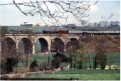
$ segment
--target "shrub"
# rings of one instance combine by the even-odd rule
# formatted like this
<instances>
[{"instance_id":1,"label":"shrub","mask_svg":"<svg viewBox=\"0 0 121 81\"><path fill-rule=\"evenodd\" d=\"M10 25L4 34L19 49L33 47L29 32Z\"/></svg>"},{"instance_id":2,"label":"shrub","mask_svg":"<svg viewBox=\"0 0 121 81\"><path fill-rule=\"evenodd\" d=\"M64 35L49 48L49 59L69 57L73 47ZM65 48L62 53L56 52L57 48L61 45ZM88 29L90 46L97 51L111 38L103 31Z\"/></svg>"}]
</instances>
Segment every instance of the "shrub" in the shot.
<instances>
[{"instance_id":1,"label":"shrub","mask_svg":"<svg viewBox=\"0 0 121 81\"><path fill-rule=\"evenodd\" d=\"M29 65L31 66L29 66L31 71L37 71L38 69L38 65L36 60L35 60Z\"/></svg>"}]
</instances>

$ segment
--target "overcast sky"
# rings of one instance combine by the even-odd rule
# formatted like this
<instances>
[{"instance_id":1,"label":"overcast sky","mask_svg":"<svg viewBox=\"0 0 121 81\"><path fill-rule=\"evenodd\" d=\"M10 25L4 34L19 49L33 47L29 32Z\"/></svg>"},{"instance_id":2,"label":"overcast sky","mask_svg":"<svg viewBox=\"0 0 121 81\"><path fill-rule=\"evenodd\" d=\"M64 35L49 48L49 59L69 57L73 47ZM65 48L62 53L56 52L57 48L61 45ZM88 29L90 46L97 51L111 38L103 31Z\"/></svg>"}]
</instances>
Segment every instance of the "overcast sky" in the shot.
<instances>
[{"instance_id":1,"label":"overcast sky","mask_svg":"<svg viewBox=\"0 0 121 81\"><path fill-rule=\"evenodd\" d=\"M105 19L109 17L112 13L113 14L112 18L111 18L107 21L119 21L120 19L120 3L119 1L121 0L109 0L103 1L105 0L99 0L99 2L95 5L91 6L89 14L90 14L90 22L98 22L102 20L102 16ZM19 25L23 23L23 22L34 23L39 23L43 24L39 15L31 16L26 16L21 13L15 6L16 5L5 5L7 6L0 5L0 25ZM62 24L66 24L71 23L79 24L79 22L78 22L74 19L75 18L70 16L70 20L69 18L68 23L62 22ZM8 3L12 3L13 0L0 0L0 4ZM17 2L28 1L30 0L15 0ZM31 0L34 1L38 1L36 0Z\"/></svg>"}]
</instances>

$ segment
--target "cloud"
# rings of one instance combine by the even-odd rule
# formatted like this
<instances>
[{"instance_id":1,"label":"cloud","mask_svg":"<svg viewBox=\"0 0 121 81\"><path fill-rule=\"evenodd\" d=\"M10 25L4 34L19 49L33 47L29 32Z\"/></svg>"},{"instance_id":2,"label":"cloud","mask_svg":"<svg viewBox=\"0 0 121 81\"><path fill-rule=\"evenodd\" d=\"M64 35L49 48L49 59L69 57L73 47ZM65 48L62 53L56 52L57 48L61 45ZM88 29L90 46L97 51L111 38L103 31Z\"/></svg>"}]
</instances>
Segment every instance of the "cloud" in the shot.
<instances>
[{"instance_id":1,"label":"cloud","mask_svg":"<svg viewBox=\"0 0 121 81\"><path fill-rule=\"evenodd\" d=\"M99 9L100 8L96 5L92 5L91 7L90 5L90 13L94 13L98 11Z\"/></svg>"}]
</instances>

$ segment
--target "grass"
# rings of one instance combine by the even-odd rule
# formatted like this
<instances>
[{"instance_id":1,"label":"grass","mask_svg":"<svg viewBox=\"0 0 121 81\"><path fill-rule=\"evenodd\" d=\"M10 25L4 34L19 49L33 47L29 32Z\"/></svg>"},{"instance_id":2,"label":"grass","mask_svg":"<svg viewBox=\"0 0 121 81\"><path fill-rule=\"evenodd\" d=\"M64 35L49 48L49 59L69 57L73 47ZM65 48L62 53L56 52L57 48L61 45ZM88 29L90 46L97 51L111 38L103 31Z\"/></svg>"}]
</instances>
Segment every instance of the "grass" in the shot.
<instances>
[{"instance_id":1,"label":"grass","mask_svg":"<svg viewBox=\"0 0 121 81\"><path fill-rule=\"evenodd\" d=\"M43 64L47 63L48 61L48 55L46 54L33 54L35 55L30 55L31 59L30 63L29 61L29 66L31 62L36 59L38 63L39 67L40 66ZM108 57L111 61L112 66L113 65L117 65L119 68L120 64L120 53L118 52L113 52L115 53L110 54L112 53L108 54L109 57ZM91 61L91 66L93 66L93 62L92 58L93 60L93 55L91 54L85 54L85 55L88 59L88 55L89 55L90 63ZM21 67L25 66L25 63L23 63L19 62L18 66ZM84 64L87 65L85 66L89 67L89 63L88 62ZM52 55L49 55L51 61L52 58L53 59Z\"/></svg>"},{"instance_id":2,"label":"grass","mask_svg":"<svg viewBox=\"0 0 121 81\"><path fill-rule=\"evenodd\" d=\"M95 74L97 75L93 74L88 75L86 74L47 74L43 75L33 75L29 77L32 78L48 78L52 79L50 78L61 79L68 79L72 78L82 80L120 80L120 75L118 74L104 74L106 75L102 74Z\"/></svg>"},{"instance_id":3,"label":"grass","mask_svg":"<svg viewBox=\"0 0 121 81\"><path fill-rule=\"evenodd\" d=\"M120 52L113 52L115 53L110 53L109 58L112 59L112 64L119 65L120 65Z\"/></svg>"},{"instance_id":4,"label":"grass","mask_svg":"<svg viewBox=\"0 0 121 81\"><path fill-rule=\"evenodd\" d=\"M84 70L78 69L71 69L71 70L59 72L55 74L49 74L35 75L30 75L29 78L48 78L63 79L68 79L72 78L77 79L78 78L80 80L120 80L120 70L86 70L82 69Z\"/></svg>"},{"instance_id":5,"label":"grass","mask_svg":"<svg viewBox=\"0 0 121 81\"><path fill-rule=\"evenodd\" d=\"M32 54L34 55L30 55L31 61L30 59L29 66L30 64L30 63L36 59L38 63L39 67L40 66L44 63L47 63L48 61L48 55L46 54ZM18 67L25 67L25 65L26 63L19 62ZM52 55L49 56L50 60L52 59Z\"/></svg>"},{"instance_id":6,"label":"grass","mask_svg":"<svg viewBox=\"0 0 121 81\"><path fill-rule=\"evenodd\" d=\"M68 79L73 78L77 79L78 78L80 80L120 80L120 70L99 70L101 69L93 70L92 69L90 70L84 69L86 70L82 69L84 70L76 69L70 69L72 70L62 71L55 74L47 74L35 75L37 74L33 75L30 75L29 78L46 78L44 79L48 78L61 79ZM118 52L114 53L113 52L110 59L112 59L112 64L120 65L120 53ZM33 56L33 58L38 59L38 61L45 61L45 58L47 61L47 55L41 56L40 54L40 58L37 54L37 56ZM90 59L94 56L90 55ZM91 59L91 64L93 64L93 62ZM52 57L51 58L52 60Z\"/></svg>"},{"instance_id":7,"label":"grass","mask_svg":"<svg viewBox=\"0 0 121 81\"><path fill-rule=\"evenodd\" d=\"M77 79L78 78L80 80L120 80L120 70L102 70L98 69L94 70L90 69L92 70L86 69L81 70L83 69L70 69L72 70L62 71L55 74L43 74L37 75L39 74L33 74L32 76L32 74L27 77L28 78L43 78L47 79L47 78L62 79L68 79L73 78ZM35 54L30 56L31 57L31 61L30 64L35 58L38 62L39 66L40 66L44 63L48 61L48 55L39 54ZM118 52L114 53L113 53L110 59L112 59L112 64L120 65L120 53ZM23 67L24 65L23 63L19 63L20 67ZM52 55L50 55L50 60L52 59ZM91 54L90 57L91 58L92 58ZM92 65L92 61L91 59L91 63Z\"/></svg>"},{"instance_id":8,"label":"grass","mask_svg":"<svg viewBox=\"0 0 121 81\"><path fill-rule=\"evenodd\" d=\"M73 69L69 70L60 72L57 73L60 74L97 74L101 73L104 74L102 73L106 74L104 73L108 74L113 73L118 74L119 73L120 75L120 71L118 70L106 70L94 69L90 69L92 70L88 69L84 70L83 68L83 70L79 69Z\"/></svg>"}]
</instances>

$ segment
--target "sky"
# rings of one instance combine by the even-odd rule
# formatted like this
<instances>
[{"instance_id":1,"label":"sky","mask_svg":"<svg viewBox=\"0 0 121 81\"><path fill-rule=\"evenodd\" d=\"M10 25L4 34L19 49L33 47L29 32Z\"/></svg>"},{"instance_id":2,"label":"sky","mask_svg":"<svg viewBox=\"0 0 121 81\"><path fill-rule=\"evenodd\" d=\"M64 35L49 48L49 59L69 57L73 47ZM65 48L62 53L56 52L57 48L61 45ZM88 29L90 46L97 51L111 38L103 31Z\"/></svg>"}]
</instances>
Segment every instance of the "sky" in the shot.
<instances>
[{"instance_id":1,"label":"sky","mask_svg":"<svg viewBox=\"0 0 121 81\"><path fill-rule=\"evenodd\" d=\"M119 1L121 0L99 0L97 4L96 5L92 5L90 8L89 15L90 15L90 19L89 22L96 22L103 21L105 20L113 14L113 16L109 19L106 21L120 21L120 3ZM5 25L9 26L14 25L19 25L23 23L24 22L33 23L31 24L39 23L44 24L41 19L39 15L31 16L26 16L19 11L18 8L17 9L15 5L0 5L0 25ZM69 16L69 18L68 22L64 23L66 22L62 22L61 24L79 24L77 25L81 24L74 18L75 17ZM12 3L13 0L0 0L0 4ZM31 0L14 0L17 2L29 1ZM35 1L37 0L33 0L31 1Z\"/></svg>"}]
</instances>

